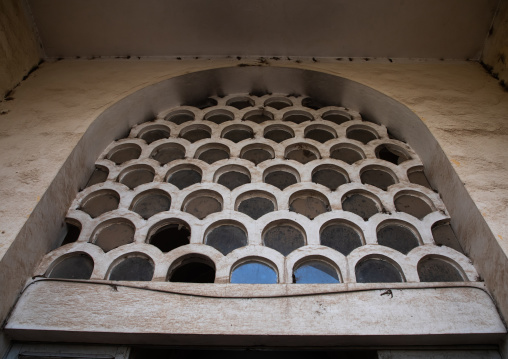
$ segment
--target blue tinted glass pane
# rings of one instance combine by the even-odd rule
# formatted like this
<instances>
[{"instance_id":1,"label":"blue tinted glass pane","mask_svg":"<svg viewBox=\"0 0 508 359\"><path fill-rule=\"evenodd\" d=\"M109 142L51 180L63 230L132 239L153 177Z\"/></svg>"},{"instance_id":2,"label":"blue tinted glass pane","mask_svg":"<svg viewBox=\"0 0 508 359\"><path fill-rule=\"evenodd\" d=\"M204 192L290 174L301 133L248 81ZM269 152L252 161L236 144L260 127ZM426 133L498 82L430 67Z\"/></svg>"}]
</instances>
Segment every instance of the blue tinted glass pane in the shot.
<instances>
[{"instance_id":1,"label":"blue tinted glass pane","mask_svg":"<svg viewBox=\"0 0 508 359\"><path fill-rule=\"evenodd\" d=\"M231 276L231 283L252 284L272 284L277 283L277 275L273 269L268 266L261 263L254 262L250 262L242 265L236 268L233 272Z\"/></svg>"},{"instance_id":2,"label":"blue tinted glass pane","mask_svg":"<svg viewBox=\"0 0 508 359\"><path fill-rule=\"evenodd\" d=\"M325 283L340 283L336 270L330 266L322 262L317 261L313 261L305 264L294 271L294 282L300 284Z\"/></svg>"}]
</instances>

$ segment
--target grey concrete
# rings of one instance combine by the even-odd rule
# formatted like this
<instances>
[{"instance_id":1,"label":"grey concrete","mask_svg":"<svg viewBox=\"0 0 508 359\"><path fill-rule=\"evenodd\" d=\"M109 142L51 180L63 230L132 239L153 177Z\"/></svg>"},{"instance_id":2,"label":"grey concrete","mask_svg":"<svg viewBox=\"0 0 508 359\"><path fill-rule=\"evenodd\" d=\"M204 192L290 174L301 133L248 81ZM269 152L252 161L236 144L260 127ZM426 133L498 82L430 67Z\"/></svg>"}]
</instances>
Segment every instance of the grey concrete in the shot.
<instances>
[{"instance_id":1,"label":"grey concrete","mask_svg":"<svg viewBox=\"0 0 508 359\"><path fill-rule=\"evenodd\" d=\"M212 1L202 0L175 1L157 0L112 0L108 1L96 0L29 0L47 56L167 56L274 56L448 58L462 59L478 58L491 23L497 0L428 0L424 1L402 0L324 0L317 2L309 0Z\"/></svg>"}]
</instances>

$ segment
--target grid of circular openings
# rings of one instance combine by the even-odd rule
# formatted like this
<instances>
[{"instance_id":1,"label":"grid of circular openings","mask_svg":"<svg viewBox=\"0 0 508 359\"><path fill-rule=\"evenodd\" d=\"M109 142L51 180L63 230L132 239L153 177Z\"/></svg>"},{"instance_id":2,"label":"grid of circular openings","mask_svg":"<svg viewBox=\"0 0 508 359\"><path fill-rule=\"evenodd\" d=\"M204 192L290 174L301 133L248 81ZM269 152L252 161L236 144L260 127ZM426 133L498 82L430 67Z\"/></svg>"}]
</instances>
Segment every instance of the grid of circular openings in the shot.
<instances>
[{"instance_id":1,"label":"grid of circular openings","mask_svg":"<svg viewBox=\"0 0 508 359\"><path fill-rule=\"evenodd\" d=\"M461 281L470 279L459 263L464 254L446 215L444 206L435 194L416 155L406 144L389 136L386 128L363 120L357 112L337 106L332 106L301 96L268 95L258 96L240 94L211 99L167 110L154 120L133 127L128 137L112 143L97 162L85 188L77 197L69 211L60 255L45 268L46 275L57 278L86 279L94 276L95 261L102 259L87 251L93 246L115 254L108 256L107 271L100 279L140 281L154 280L155 269L166 257L176 253L162 279L172 282L210 283L216 281L216 271L227 263L230 283L340 283L351 281L362 283L402 282L408 280L399 260L420 248L425 249L415 267L420 282ZM270 256L290 258L298 255L300 248L309 253L286 270L293 275L286 278ZM354 279L343 277L348 270L336 257L341 256L346 261L364 251L354 267ZM219 260L199 251L197 247L208 248L218 254ZM423 220L430 214L438 218L429 229ZM246 251L236 262L230 263L227 258ZM153 249L162 253L163 257L154 258Z\"/></svg>"}]
</instances>

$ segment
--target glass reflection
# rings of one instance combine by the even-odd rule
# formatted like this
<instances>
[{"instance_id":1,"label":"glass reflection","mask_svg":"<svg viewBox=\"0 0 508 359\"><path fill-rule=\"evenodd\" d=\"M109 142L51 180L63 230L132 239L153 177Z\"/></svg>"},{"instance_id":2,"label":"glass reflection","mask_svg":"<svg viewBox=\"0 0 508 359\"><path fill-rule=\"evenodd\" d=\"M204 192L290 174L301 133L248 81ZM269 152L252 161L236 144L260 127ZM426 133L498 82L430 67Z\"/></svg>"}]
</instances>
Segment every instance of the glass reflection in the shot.
<instances>
[{"instance_id":1,"label":"glass reflection","mask_svg":"<svg viewBox=\"0 0 508 359\"><path fill-rule=\"evenodd\" d=\"M231 276L231 283L244 284L273 284L277 283L277 275L275 271L267 265L257 262L251 262L240 265L233 272Z\"/></svg>"},{"instance_id":2,"label":"glass reflection","mask_svg":"<svg viewBox=\"0 0 508 359\"><path fill-rule=\"evenodd\" d=\"M340 283L337 272L334 268L327 264L319 261L312 261L306 263L298 268L294 272L293 279L294 283L301 284L311 284L315 283L326 284Z\"/></svg>"}]
</instances>

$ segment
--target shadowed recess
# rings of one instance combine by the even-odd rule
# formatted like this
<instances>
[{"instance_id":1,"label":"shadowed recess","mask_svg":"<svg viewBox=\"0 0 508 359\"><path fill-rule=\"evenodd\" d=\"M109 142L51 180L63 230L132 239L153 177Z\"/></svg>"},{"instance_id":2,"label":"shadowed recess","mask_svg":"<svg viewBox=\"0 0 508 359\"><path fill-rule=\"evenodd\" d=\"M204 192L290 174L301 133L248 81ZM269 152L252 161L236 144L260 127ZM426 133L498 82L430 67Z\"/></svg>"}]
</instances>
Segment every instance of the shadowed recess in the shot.
<instances>
[{"instance_id":1,"label":"shadowed recess","mask_svg":"<svg viewBox=\"0 0 508 359\"><path fill-rule=\"evenodd\" d=\"M444 245L453 249L463 254L465 254L460 243L453 230L450 224L446 223L442 224L442 223L436 225L432 227L432 233L435 243L440 246Z\"/></svg>"},{"instance_id":2,"label":"shadowed recess","mask_svg":"<svg viewBox=\"0 0 508 359\"><path fill-rule=\"evenodd\" d=\"M130 256L122 260L113 268L109 277L110 280L123 281L151 281L153 276L154 270L154 266L152 262L145 257L135 256Z\"/></svg>"},{"instance_id":3,"label":"shadowed recess","mask_svg":"<svg viewBox=\"0 0 508 359\"><path fill-rule=\"evenodd\" d=\"M272 248L278 251L285 256L286 256L294 250L305 245L305 240L303 235L301 231L293 226L287 225L277 225L266 232L264 236L264 245L268 247Z\"/></svg>"},{"instance_id":4,"label":"shadowed recess","mask_svg":"<svg viewBox=\"0 0 508 359\"><path fill-rule=\"evenodd\" d=\"M320 197L313 194L303 195L298 196L290 202L289 210L303 215L309 218L309 219L313 219L321 214L326 212L330 210L328 202L324 202L325 199Z\"/></svg>"},{"instance_id":5,"label":"shadowed recess","mask_svg":"<svg viewBox=\"0 0 508 359\"><path fill-rule=\"evenodd\" d=\"M169 281L172 282L200 283L214 283L215 279L216 272L213 266L207 263L199 261L192 261L190 262L185 262L175 269L171 274Z\"/></svg>"},{"instance_id":6,"label":"shadowed recess","mask_svg":"<svg viewBox=\"0 0 508 359\"><path fill-rule=\"evenodd\" d=\"M147 144L151 144L151 143L161 139L165 139L170 137L170 133L169 129L156 128L154 129L148 130L143 132L139 137L144 140Z\"/></svg>"},{"instance_id":7,"label":"shadowed recess","mask_svg":"<svg viewBox=\"0 0 508 359\"><path fill-rule=\"evenodd\" d=\"M405 155L402 151L398 151L391 147L386 145L381 145L376 149L376 153L377 157L381 159L397 165L409 160L409 157Z\"/></svg>"},{"instance_id":8,"label":"shadowed recess","mask_svg":"<svg viewBox=\"0 0 508 359\"><path fill-rule=\"evenodd\" d=\"M274 204L271 200L261 197L254 197L242 201L238 207L238 211L248 215L252 218L256 220L266 214L275 211Z\"/></svg>"},{"instance_id":9,"label":"shadowed recess","mask_svg":"<svg viewBox=\"0 0 508 359\"><path fill-rule=\"evenodd\" d=\"M361 129L351 129L353 130L348 130L347 133L346 137L350 139L358 141L363 143L366 144L371 141L378 138L377 137L373 132L367 130Z\"/></svg>"},{"instance_id":10,"label":"shadowed recess","mask_svg":"<svg viewBox=\"0 0 508 359\"><path fill-rule=\"evenodd\" d=\"M190 243L190 237L191 233L188 227L181 224L173 223L175 224L169 224L159 229L150 237L149 242L152 246L153 245L165 253L170 251L179 247Z\"/></svg>"},{"instance_id":11,"label":"shadowed recess","mask_svg":"<svg viewBox=\"0 0 508 359\"><path fill-rule=\"evenodd\" d=\"M194 170L190 169L182 169L184 170L177 171L170 175L167 182L172 184L179 188L180 190L190 186L197 183L200 183L202 178L201 174Z\"/></svg>"},{"instance_id":12,"label":"shadowed recess","mask_svg":"<svg viewBox=\"0 0 508 359\"><path fill-rule=\"evenodd\" d=\"M297 177L293 174L285 171L279 170L281 171L274 171L267 174L265 178L265 182L274 186L280 189L280 190L284 190L285 188L298 182Z\"/></svg>"},{"instance_id":13,"label":"shadowed recess","mask_svg":"<svg viewBox=\"0 0 508 359\"><path fill-rule=\"evenodd\" d=\"M93 244L94 244L102 248L105 253L111 250L134 241L135 226L130 221L122 219L116 219L104 223L100 225L95 234Z\"/></svg>"},{"instance_id":14,"label":"shadowed recess","mask_svg":"<svg viewBox=\"0 0 508 359\"><path fill-rule=\"evenodd\" d=\"M274 128L276 129L266 131L264 135L264 137L277 143L280 143L286 140L294 137L291 132L278 128Z\"/></svg>"},{"instance_id":15,"label":"shadowed recess","mask_svg":"<svg viewBox=\"0 0 508 359\"><path fill-rule=\"evenodd\" d=\"M251 130L244 128L238 128L240 129L235 129L231 130L224 134L223 138L225 138L235 143L236 143L240 142L244 140L253 138L253 134Z\"/></svg>"},{"instance_id":16,"label":"shadowed recess","mask_svg":"<svg viewBox=\"0 0 508 359\"><path fill-rule=\"evenodd\" d=\"M305 138L311 139L317 141L321 143L324 143L330 140L335 138L334 134L329 131L322 129L317 128L319 129L313 129L309 131L305 134Z\"/></svg>"},{"instance_id":17,"label":"shadowed recess","mask_svg":"<svg viewBox=\"0 0 508 359\"><path fill-rule=\"evenodd\" d=\"M139 158L141 153L141 149L138 145L134 144L128 144L124 145L120 145L115 148L108 154L107 158L112 161L117 165L119 165L131 160Z\"/></svg>"},{"instance_id":18,"label":"shadowed recess","mask_svg":"<svg viewBox=\"0 0 508 359\"><path fill-rule=\"evenodd\" d=\"M365 171L361 173L361 180L363 184L369 184L379 188L386 191L390 185L392 185L396 183L395 179L387 172L380 170L375 169L371 169Z\"/></svg>"},{"instance_id":19,"label":"shadowed recess","mask_svg":"<svg viewBox=\"0 0 508 359\"><path fill-rule=\"evenodd\" d=\"M286 156L286 159L293 160L297 161L303 164L305 164L311 161L318 159L318 156L313 152L307 149L303 148L298 148L298 147L288 152Z\"/></svg>"},{"instance_id":20,"label":"shadowed recess","mask_svg":"<svg viewBox=\"0 0 508 359\"><path fill-rule=\"evenodd\" d=\"M351 212L360 216L366 221L372 216L380 212L377 206L375 201L368 197L361 194L353 194L345 197L342 203L342 209L345 211Z\"/></svg>"},{"instance_id":21,"label":"shadowed recess","mask_svg":"<svg viewBox=\"0 0 508 359\"><path fill-rule=\"evenodd\" d=\"M117 209L120 201L120 198L117 192L110 190L100 190L90 194L84 199L80 208L79 209L90 215L93 219L97 217L104 213Z\"/></svg>"},{"instance_id":22,"label":"shadowed recess","mask_svg":"<svg viewBox=\"0 0 508 359\"><path fill-rule=\"evenodd\" d=\"M218 110L208 113L204 118L205 120L210 121L214 123L219 124L229 121L231 121L234 119L234 115L230 111L222 110Z\"/></svg>"},{"instance_id":23,"label":"shadowed recess","mask_svg":"<svg viewBox=\"0 0 508 359\"><path fill-rule=\"evenodd\" d=\"M203 219L209 215L213 213L222 211L222 204L215 198L202 195L203 196L196 197L190 200L185 206L185 212L189 213L193 215L199 219Z\"/></svg>"},{"instance_id":24,"label":"shadowed recess","mask_svg":"<svg viewBox=\"0 0 508 359\"><path fill-rule=\"evenodd\" d=\"M408 253L415 247L419 246L418 240L413 232L408 228L404 226L396 224L390 224L382 227L377 233L378 244L386 246L394 249L404 254Z\"/></svg>"},{"instance_id":25,"label":"shadowed recess","mask_svg":"<svg viewBox=\"0 0 508 359\"><path fill-rule=\"evenodd\" d=\"M147 183L152 182L155 176L153 169L146 167L139 167L135 168L128 169L122 172L119 177L119 182L125 185L131 189L133 189L140 185Z\"/></svg>"},{"instance_id":26,"label":"shadowed recess","mask_svg":"<svg viewBox=\"0 0 508 359\"><path fill-rule=\"evenodd\" d=\"M199 155L198 159L199 159L209 164L211 164L220 160L227 159L229 158L229 153L222 149L210 149L204 151Z\"/></svg>"},{"instance_id":27,"label":"shadowed recess","mask_svg":"<svg viewBox=\"0 0 508 359\"><path fill-rule=\"evenodd\" d=\"M364 158L361 153L353 149L346 147L340 147L336 149L335 149L331 152L330 157L334 159L340 160L346 163L351 164L352 164L363 159Z\"/></svg>"},{"instance_id":28,"label":"shadowed recess","mask_svg":"<svg viewBox=\"0 0 508 359\"><path fill-rule=\"evenodd\" d=\"M322 117L324 120L332 122L338 125L339 125L346 122L351 120L351 116L345 113L338 111L329 111L322 115Z\"/></svg>"},{"instance_id":29,"label":"shadowed recess","mask_svg":"<svg viewBox=\"0 0 508 359\"><path fill-rule=\"evenodd\" d=\"M247 175L243 173L235 171L231 171L225 173L220 176L217 182L218 183L225 186L226 187L231 190L248 183L250 183L250 177Z\"/></svg>"},{"instance_id":30,"label":"shadowed recess","mask_svg":"<svg viewBox=\"0 0 508 359\"><path fill-rule=\"evenodd\" d=\"M211 138L211 131L208 131L202 128L195 128L197 129L192 129L184 132L180 137L187 140L192 143L208 138Z\"/></svg>"},{"instance_id":31,"label":"shadowed recess","mask_svg":"<svg viewBox=\"0 0 508 359\"><path fill-rule=\"evenodd\" d=\"M443 260L437 258L429 257L421 260L418 264L418 274L421 282L459 282L463 281L462 276L457 268Z\"/></svg>"},{"instance_id":32,"label":"shadowed recess","mask_svg":"<svg viewBox=\"0 0 508 359\"><path fill-rule=\"evenodd\" d=\"M347 178L341 173L335 170L326 168L324 169L320 169L313 173L312 177L312 181L319 184L323 185L327 187L334 192L337 188L342 185L348 183Z\"/></svg>"},{"instance_id":33,"label":"shadowed recess","mask_svg":"<svg viewBox=\"0 0 508 359\"><path fill-rule=\"evenodd\" d=\"M408 172L408 178L411 183L417 184L423 186L427 188L432 189L432 188L424 172L424 171L421 170L419 171Z\"/></svg>"},{"instance_id":34,"label":"shadowed recess","mask_svg":"<svg viewBox=\"0 0 508 359\"><path fill-rule=\"evenodd\" d=\"M131 210L137 213L145 219L147 219L156 214L165 211L169 211L171 204L171 197L166 193L162 191L156 190L150 190L152 191L147 191L137 196L133 201L133 205Z\"/></svg>"},{"instance_id":35,"label":"shadowed recess","mask_svg":"<svg viewBox=\"0 0 508 359\"><path fill-rule=\"evenodd\" d=\"M107 179L109 174L109 170L105 167L99 166L95 166L95 168L86 185L85 188L87 188L96 184L105 182Z\"/></svg>"},{"instance_id":36,"label":"shadowed recess","mask_svg":"<svg viewBox=\"0 0 508 359\"><path fill-rule=\"evenodd\" d=\"M415 196L409 195L403 195L396 197L394 202L397 211L398 211L407 213L421 220L428 214L433 212L432 208L422 199Z\"/></svg>"},{"instance_id":37,"label":"shadowed recess","mask_svg":"<svg viewBox=\"0 0 508 359\"><path fill-rule=\"evenodd\" d=\"M245 151L241 156L241 158L252 162L256 165L267 160L272 159L273 159L273 155L268 151L264 149L260 148L256 148Z\"/></svg>"},{"instance_id":38,"label":"shadowed recess","mask_svg":"<svg viewBox=\"0 0 508 359\"><path fill-rule=\"evenodd\" d=\"M242 229L237 226L231 225L222 225L215 228L206 236L206 244L211 246L220 251L224 256L236 249L242 247L246 246L248 242L246 233Z\"/></svg>"},{"instance_id":39,"label":"shadowed recess","mask_svg":"<svg viewBox=\"0 0 508 359\"><path fill-rule=\"evenodd\" d=\"M169 163L175 160L183 159L185 156L185 149L178 145L167 144L158 147L153 151L150 157L157 161L162 165Z\"/></svg>"},{"instance_id":40,"label":"shadowed recess","mask_svg":"<svg viewBox=\"0 0 508 359\"><path fill-rule=\"evenodd\" d=\"M94 263L92 259L89 255L82 253L78 253L80 254L75 254L68 257L59 262L51 271L47 277L53 278L72 279L90 279L94 267Z\"/></svg>"},{"instance_id":41,"label":"shadowed recess","mask_svg":"<svg viewBox=\"0 0 508 359\"><path fill-rule=\"evenodd\" d=\"M234 107L240 110L245 108L254 106L254 102L251 98L245 97L236 97L238 98L233 98L227 101L226 105Z\"/></svg>"},{"instance_id":42,"label":"shadowed recess","mask_svg":"<svg viewBox=\"0 0 508 359\"><path fill-rule=\"evenodd\" d=\"M320 243L324 245L334 249L346 256L350 254L353 250L363 245L362 243L360 235L357 231L350 226L343 224L334 224L328 226L321 231L320 238Z\"/></svg>"},{"instance_id":43,"label":"shadowed recess","mask_svg":"<svg viewBox=\"0 0 508 359\"><path fill-rule=\"evenodd\" d=\"M61 245L62 246L71 243L76 242L81 232L81 228L78 226L68 222L66 222L65 229L66 233Z\"/></svg>"},{"instance_id":44,"label":"shadowed recess","mask_svg":"<svg viewBox=\"0 0 508 359\"><path fill-rule=\"evenodd\" d=\"M403 282L403 278L400 272L390 263L384 260L376 258L372 258L370 259L364 260L357 264L355 269L356 279L356 283L382 283Z\"/></svg>"},{"instance_id":45,"label":"shadowed recess","mask_svg":"<svg viewBox=\"0 0 508 359\"><path fill-rule=\"evenodd\" d=\"M189 122L194 120L194 114L190 111L182 110L184 111L178 111L174 113L172 113L166 116L165 120L171 122L176 123L174 124L180 125L186 122Z\"/></svg>"}]
</instances>

